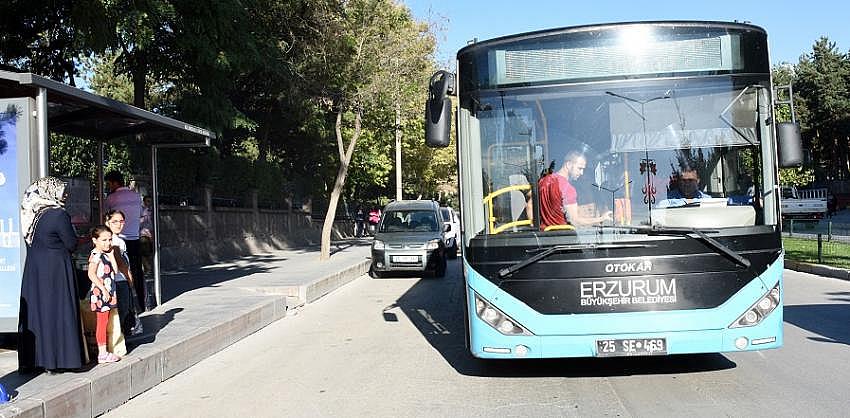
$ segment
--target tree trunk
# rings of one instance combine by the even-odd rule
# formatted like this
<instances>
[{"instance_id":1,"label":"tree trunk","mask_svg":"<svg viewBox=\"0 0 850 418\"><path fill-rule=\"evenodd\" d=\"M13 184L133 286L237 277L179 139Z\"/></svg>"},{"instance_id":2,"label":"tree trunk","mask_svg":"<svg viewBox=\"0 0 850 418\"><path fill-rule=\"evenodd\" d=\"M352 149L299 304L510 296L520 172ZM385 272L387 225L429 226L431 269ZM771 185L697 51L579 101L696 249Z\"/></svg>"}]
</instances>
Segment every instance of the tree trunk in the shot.
<instances>
[{"instance_id":1,"label":"tree trunk","mask_svg":"<svg viewBox=\"0 0 850 418\"><path fill-rule=\"evenodd\" d=\"M321 234L321 245L320 260L328 260L330 256L331 235L336 211L340 196L345 184L345 180L347 172L355 146L360 134L361 122L361 110L355 109L355 129L347 149L345 148L342 135L342 115L344 110L341 108L337 111L336 122L336 135L338 148L340 155L340 166L334 186L331 195Z\"/></svg>"},{"instance_id":2,"label":"tree trunk","mask_svg":"<svg viewBox=\"0 0 850 418\"><path fill-rule=\"evenodd\" d=\"M141 52L137 52L133 60L135 65L132 70L133 92L133 105L141 109L145 109L146 83L147 68L146 61Z\"/></svg>"}]
</instances>

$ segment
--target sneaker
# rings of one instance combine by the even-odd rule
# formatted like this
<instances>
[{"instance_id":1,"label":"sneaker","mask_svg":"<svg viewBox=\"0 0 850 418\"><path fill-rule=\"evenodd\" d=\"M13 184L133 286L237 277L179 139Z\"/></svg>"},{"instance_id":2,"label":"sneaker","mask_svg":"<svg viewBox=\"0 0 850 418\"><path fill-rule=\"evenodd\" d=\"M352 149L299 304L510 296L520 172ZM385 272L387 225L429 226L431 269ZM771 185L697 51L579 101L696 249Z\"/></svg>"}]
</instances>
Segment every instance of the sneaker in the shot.
<instances>
[{"instance_id":1,"label":"sneaker","mask_svg":"<svg viewBox=\"0 0 850 418\"><path fill-rule=\"evenodd\" d=\"M117 362L121 360L121 358L113 353L109 352L107 352L107 353L99 355L98 356L98 364L111 363Z\"/></svg>"}]
</instances>

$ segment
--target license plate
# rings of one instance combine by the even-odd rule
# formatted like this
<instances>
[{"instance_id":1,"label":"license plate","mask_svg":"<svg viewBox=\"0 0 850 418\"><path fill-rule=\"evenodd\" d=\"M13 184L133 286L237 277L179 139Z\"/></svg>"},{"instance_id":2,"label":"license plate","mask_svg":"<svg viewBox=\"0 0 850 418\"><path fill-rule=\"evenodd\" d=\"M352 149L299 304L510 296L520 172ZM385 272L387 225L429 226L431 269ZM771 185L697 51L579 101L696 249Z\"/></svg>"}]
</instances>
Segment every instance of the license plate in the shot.
<instances>
[{"instance_id":1,"label":"license plate","mask_svg":"<svg viewBox=\"0 0 850 418\"><path fill-rule=\"evenodd\" d=\"M632 356L667 355L667 346L665 338L640 338L638 339L617 339L597 340L597 357Z\"/></svg>"},{"instance_id":2,"label":"license plate","mask_svg":"<svg viewBox=\"0 0 850 418\"><path fill-rule=\"evenodd\" d=\"M419 262L419 256L393 256L392 259L393 262L402 263L415 263Z\"/></svg>"}]
</instances>

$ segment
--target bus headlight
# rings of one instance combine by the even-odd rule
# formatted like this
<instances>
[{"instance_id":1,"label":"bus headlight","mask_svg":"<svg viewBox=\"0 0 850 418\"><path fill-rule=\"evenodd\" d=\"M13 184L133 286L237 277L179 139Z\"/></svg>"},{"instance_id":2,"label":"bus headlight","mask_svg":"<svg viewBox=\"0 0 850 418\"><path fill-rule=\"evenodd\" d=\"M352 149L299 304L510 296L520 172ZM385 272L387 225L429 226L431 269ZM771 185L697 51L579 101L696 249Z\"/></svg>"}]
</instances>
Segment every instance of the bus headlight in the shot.
<instances>
[{"instance_id":1,"label":"bus headlight","mask_svg":"<svg viewBox=\"0 0 850 418\"><path fill-rule=\"evenodd\" d=\"M440 240L438 239L434 239L436 240L431 240L427 242L426 249L429 250L434 250L439 248Z\"/></svg>"},{"instance_id":2,"label":"bus headlight","mask_svg":"<svg viewBox=\"0 0 850 418\"><path fill-rule=\"evenodd\" d=\"M385 245L383 241L378 240L374 240L372 246L373 249L378 250L383 250L385 249Z\"/></svg>"},{"instance_id":3,"label":"bus headlight","mask_svg":"<svg viewBox=\"0 0 850 418\"><path fill-rule=\"evenodd\" d=\"M734 322L728 328L732 328L747 327L757 325L774 310L780 305L780 294L779 283L758 301L748 309Z\"/></svg>"},{"instance_id":4,"label":"bus headlight","mask_svg":"<svg viewBox=\"0 0 850 418\"><path fill-rule=\"evenodd\" d=\"M526 330L514 320L503 313L481 297L474 293L476 312L477 316L483 321L504 335L534 335Z\"/></svg>"}]
</instances>

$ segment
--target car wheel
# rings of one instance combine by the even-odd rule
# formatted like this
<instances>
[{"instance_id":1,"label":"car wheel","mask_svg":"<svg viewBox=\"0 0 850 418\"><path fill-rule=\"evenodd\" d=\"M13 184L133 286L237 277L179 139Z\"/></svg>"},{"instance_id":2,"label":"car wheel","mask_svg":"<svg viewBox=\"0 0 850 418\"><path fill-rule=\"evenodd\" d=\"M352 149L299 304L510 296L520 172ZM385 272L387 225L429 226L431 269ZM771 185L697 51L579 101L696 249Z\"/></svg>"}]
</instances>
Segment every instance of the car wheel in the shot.
<instances>
[{"instance_id":1,"label":"car wheel","mask_svg":"<svg viewBox=\"0 0 850 418\"><path fill-rule=\"evenodd\" d=\"M373 268L375 267L373 267L369 269L369 273L370 277L375 278L380 278L384 277L383 272L378 271Z\"/></svg>"}]
</instances>

